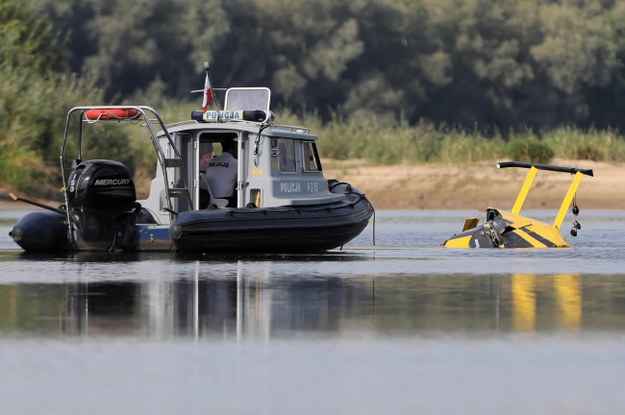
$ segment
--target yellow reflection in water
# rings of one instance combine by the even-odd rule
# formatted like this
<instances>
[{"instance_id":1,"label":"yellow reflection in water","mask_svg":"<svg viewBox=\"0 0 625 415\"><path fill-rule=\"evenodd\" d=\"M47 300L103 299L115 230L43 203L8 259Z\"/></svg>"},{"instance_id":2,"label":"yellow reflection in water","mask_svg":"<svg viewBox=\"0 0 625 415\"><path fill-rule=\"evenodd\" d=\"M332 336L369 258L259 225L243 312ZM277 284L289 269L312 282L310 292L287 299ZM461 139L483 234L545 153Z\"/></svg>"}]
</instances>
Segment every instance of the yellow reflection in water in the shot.
<instances>
[{"instance_id":1,"label":"yellow reflection in water","mask_svg":"<svg viewBox=\"0 0 625 415\"><path fill-rule=\"evenodd\" d=\"M556 324L559 328L570 329L579 329L581 325L582 308L579 275L559 274L550 278L554 286L545 287L541 285L541 296L548 298L550 293L548 288L553 288L553 296L557 309L555 310ZM537 312L537 296L538 288L535 274L514 274L512 278L513 320L515 331L531 332L536 330ZM549 310L545 310L545 317L549 314Z\"/></svg>"},{"instance_id":2,"label":"yellow reflection in water","mask_svg":"<svg viewBox=\"0 0 625 415\"><path fill-rule=\"evenodd\" d=\"M516 331L527 332L534 331L536 324L536 298L534 286L535 286L535 275L531 274L516 274L512 276L512 289L514 316L514 327Z\"/></svg>"},{"instance_id":3,"label":"yellow reflection in water","mask_svg":"<svg viewBox=\"0 0 625 415\"><path fill-rule=\"evenodd\" d=\"M571 275L564 274L554 276L554 282L559 308L558 322L561 327L569 329L578 329L581 325L582 308L581 301L581 294L579 280L579 275Z\"/></svg>"}]
</instances>

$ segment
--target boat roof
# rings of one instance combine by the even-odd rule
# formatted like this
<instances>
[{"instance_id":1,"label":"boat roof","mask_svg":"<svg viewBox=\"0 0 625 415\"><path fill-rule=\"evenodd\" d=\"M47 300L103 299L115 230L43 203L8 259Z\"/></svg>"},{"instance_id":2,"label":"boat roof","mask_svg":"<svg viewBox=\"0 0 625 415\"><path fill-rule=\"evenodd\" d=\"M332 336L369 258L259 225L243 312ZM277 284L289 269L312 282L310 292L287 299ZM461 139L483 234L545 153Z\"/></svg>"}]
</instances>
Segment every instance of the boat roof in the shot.
<instances>
[{"instance_id":1,"label":"boat roof","mask_svg":"<svg viewBox=\"0 0 625 415\"><path fill-rule=\"evenodd\" d=\"M315 141L319 138L316 135L309 133L309 129L303 127L283 125L269 125L261 123L246 121L235 121L211 123L191 121L166 126L169 134L184 132L209 131L222 131L226 130L233 131L240 131L257 134L261 131L263 135L270 137L295 139L309 141ZM159 135L163 135L163 131Z\"/></svg>"},{"instance_id":2,"label":"boat roof","mask_svg":"<svg viewBox=\"0 0 625 415\"><path fill-rule=\"evenodd\" d=\"M314 141L318 139L317 135L310 134L310 129L306 127L274 124L273 121L275 117L270 108L271 92L269 88L263 87L233 87L226 90L225 99L223 110L209 109L205 105L201 111L193 111L190 120L165 126L170 133L219 130L240 131L255 134L261 133L266 136L280 138L287 138L310 141Z\"/></svg>"}]
</instances>

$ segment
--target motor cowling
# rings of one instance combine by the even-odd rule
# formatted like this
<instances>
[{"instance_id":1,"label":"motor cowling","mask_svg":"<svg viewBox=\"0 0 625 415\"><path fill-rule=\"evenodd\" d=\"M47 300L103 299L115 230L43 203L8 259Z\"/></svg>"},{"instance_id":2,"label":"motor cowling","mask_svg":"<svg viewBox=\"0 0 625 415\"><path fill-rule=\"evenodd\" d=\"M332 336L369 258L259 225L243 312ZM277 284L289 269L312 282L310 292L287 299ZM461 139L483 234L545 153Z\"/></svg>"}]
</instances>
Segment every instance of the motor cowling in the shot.
<instances>
[{"instance_id":1,"label":"motor cowling","mask_svg":"<svg viewBox=\"0 0 625 415\"><path fill-rule=\"evenodd\" d=\"M123 164L117 161L96 159L81 162L69 176L68 185L68 205L75 227L75 241L78 249L97 250L105 249L109 250L119 248L126 250L132 250L136 248L135 234L136 216L141 209L136 202L136 193L133 179L129 169Z\"/></svg>"}]
</instances>

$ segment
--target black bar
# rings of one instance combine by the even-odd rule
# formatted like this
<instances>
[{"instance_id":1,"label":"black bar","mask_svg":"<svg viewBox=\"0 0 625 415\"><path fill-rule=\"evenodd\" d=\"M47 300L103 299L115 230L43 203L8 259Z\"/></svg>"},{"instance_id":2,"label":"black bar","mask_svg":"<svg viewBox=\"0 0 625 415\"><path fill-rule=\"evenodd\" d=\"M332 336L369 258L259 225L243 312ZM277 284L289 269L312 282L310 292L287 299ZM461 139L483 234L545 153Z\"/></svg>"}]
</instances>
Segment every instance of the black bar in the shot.
<instances>
[{"instance_id":1,"label":"black bar","mask_svg":"<svg viewBox=\"0 0 625 415\"><path fill-rule=\"evenodd\" d=\"M166 211L172 214L177 216L178 214L179 216L179 212L176 211L167 207L161 207L161 209Z\"/></svg>"},{"instance_id":2,"label":"black bar","mask_svg":"<svg viewBox=\"0 0 625 415\"><path fill-rule=\"evenodd\" d=\"M20 201L29 204L58 213L63 214L61 215L66 215L66 212L63 210L55 208L51 206L47 205L31 200L23 198L17 196L12 193L9 193L9 196L15 201Z\"/></svg>"},{"instance_id":3,"label":"black bar","mask_svg":"<svg viewBox=\"0 0 625 415\"><path fill-rule=\"evenodd\" d=\"M582 169L570 167L550 165L533 163L526 162L506 161L508 162L499 162L496 167L501 168L514 167L529 168L534 167L541 170L545 170L559 172L563 172L573 174L578 172L589 176L593 176L593 172L592 169Z\"/></svg>"}]
</instances>

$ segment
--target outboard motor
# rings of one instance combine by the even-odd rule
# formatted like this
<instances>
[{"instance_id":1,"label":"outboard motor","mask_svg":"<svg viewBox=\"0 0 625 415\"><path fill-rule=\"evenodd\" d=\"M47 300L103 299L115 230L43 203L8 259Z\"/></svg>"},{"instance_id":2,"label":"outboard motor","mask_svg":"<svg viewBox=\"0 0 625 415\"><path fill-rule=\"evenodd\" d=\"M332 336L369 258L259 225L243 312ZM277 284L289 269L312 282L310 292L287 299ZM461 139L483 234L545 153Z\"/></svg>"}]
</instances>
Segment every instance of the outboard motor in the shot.
<instances>
[{"instance_id":1,"label":"outboard motor","mask_svg":"<svg viewBox=\"0 0 625 415\"><path fill-rule=\"evenodd\" d=\"M136 237L136 217L140 211L140 206L136 201L135 187L129 169L122 163L110 160L88 160L79 164L69 176L68 185L68 208L76 228L75 241L78 250L111 250L119 248L126 250L135 250L137 246Z\"/></svg>"}]
</instances>

